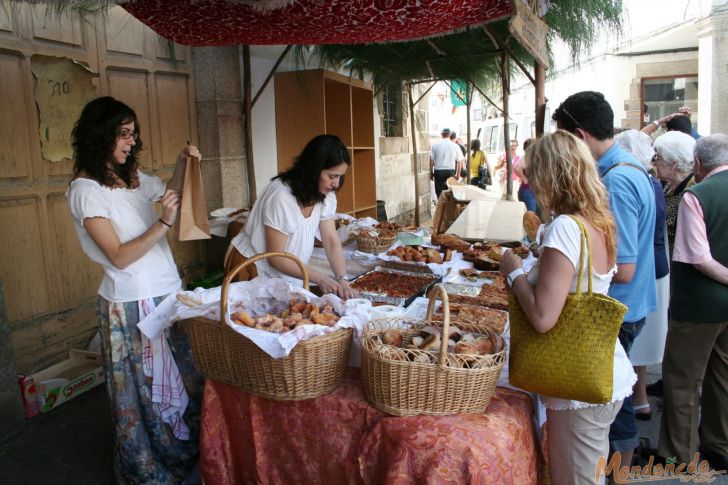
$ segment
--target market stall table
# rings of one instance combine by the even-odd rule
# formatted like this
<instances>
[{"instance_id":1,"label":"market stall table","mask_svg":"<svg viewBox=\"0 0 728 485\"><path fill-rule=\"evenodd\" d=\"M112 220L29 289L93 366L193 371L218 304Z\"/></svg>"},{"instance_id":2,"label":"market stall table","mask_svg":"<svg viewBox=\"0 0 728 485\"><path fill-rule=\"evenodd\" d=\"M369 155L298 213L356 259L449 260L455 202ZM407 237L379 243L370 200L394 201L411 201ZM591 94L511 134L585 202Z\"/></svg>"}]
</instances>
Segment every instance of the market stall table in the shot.
<instances>
[{"instance_id":1,"label":"market stall table","mask_svg":"<svg viewBox=\"0 0 728 485\"><path fill-rule=\"evenodd\" d=\"M299 401L270 401L218 381L207 380L202 414L200 467L205 483L215 484L264 483L286 484L433 483L534 484L539 482L540 459L532 415L532 401L528 394L499 387L485 414L467 415L392 417L376 409L366 401L361 385L359 369L350 368L341 385L333 393L314 399Z\"/></svg>"}]
</instances>

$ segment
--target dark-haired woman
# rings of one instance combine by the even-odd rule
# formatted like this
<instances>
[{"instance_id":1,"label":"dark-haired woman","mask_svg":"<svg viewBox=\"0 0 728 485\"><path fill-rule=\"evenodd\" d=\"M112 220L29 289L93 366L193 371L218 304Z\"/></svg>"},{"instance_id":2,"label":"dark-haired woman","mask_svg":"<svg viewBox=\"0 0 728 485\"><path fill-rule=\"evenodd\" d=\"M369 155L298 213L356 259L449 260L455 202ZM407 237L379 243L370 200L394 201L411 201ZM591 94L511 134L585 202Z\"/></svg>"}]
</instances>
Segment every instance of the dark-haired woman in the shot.
<instances>
[{"instance_id":1,"label":"dark-haired woman","mask_svg":"<svg viewBox=\"0 0 728 485\"><path fill-rule=\"evenodd\" d=\"M313 249L316 230L320 229L321 241L334 275L329 275L309 268L309 278L325 293L333 293L345 299L355 295L348 282L341 243L336 231L334 219L337 205L336 193L344 183L345 174L351 162L348 150L338 137L331 135L319 135L309 141L290 169L275 177L264 189L255 203L244 227L232 241L231 255L228 259L227 271L243 258L249 258L259 253L274 251L286 251L299 257L305 264L309 262ZM257 262L255 269L242 279L249 279L259 274L271 277L281 277L299 285L303 276L296 264L286 258L272 258Z\"/></svg>"},{"instance_id":2,"label":"dark-haired woman","mask_svg":"<svg viewBox=\"0 0 728 485\"><path fill-rule=\"evenodd\" d=\"M184 337L173 328L155 339L149 339L138 331L137 323L170 293L180 288L181 282L166 237L167 232L176 220L179 208L179 194L187 155L201 156L195 147L189 145L181 151L173 176L166 187L160 179L140 172L138 158L142 145L137 117L129 106L111 97L101 97L87 103L75 125L72 134L75 163L73 179L66 193L70 210L82 248L89 258L102 266L104 274L99 291L100 333L105 362L107 389L111 402L115 444L115 470L118 483L173 484L183 481L194 468L198 454L199 406L203 381L195 369L189 347ZM154 202L161 202L161 217L156 214Z\"/></svg>"}]
</instances>

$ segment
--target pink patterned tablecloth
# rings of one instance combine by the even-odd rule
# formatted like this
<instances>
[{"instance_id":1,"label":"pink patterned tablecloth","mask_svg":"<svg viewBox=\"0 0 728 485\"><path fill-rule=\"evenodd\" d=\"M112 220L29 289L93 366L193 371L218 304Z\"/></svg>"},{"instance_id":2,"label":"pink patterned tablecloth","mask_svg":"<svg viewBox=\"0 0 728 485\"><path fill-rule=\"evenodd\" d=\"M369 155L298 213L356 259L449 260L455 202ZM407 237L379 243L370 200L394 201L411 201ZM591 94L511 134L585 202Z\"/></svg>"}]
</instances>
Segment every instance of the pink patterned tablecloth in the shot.
<instances>
[{"instance_id":1,"label":"pink patterned tablecloth","mask_svg":"<svg viewBox=\"0 0 728 485\"><path fill-rule=\"evenodd\" d=\"M361 387L359 369L350 369L341 385L329 395L303 401L273 401L264 399L218 381L208 380L206 384L202 418L200 467L205 484L211 485L259 483L268 484L397 484L423 483L434 484L539 484L542 464L533 422L531 397L523 393L499 387L485 413L468 415L391 417L367 403Z\"/></svg>"}]
</instances>

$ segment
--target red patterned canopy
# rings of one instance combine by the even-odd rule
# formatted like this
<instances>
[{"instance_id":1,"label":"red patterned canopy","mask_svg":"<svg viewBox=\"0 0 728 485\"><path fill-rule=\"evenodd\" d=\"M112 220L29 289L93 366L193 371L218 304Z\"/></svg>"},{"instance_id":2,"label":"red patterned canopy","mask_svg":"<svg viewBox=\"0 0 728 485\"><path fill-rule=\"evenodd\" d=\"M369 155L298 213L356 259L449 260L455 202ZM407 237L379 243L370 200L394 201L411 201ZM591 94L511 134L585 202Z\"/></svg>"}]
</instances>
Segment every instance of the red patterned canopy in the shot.
<instances>
[{"instance_id":1,"label":"red patterned canopy","mask_svg":"<svg viewBox=\"0 0 728 485\"><path fill-rule=\"evenodd\" d=\"M511 15L511 0L296 0L281 8L262 10L260 5L254 8L250 0L199 0L188 2L173 0L145 0L122 3L125 9L160 35L179 44L194 46L204 46L242 44L252 45L303 44L357 44L409 40L444 34L469 26L479 25Z\"/></svg>"}]
</instances>

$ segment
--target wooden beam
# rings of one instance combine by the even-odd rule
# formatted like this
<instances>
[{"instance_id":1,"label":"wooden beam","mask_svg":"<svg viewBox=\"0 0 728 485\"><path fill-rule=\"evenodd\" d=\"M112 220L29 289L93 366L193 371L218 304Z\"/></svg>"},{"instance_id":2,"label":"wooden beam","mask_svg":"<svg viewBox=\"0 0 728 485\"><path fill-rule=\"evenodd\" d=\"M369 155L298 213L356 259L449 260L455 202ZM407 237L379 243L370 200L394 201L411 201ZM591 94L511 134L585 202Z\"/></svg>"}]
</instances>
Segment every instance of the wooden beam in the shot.
<instances>
[{"instance_id":1,"label":"wooden beam","mask_svg":"<svg viewBox=\"0 0 728 485\"><path fill-rule=\"evenodd\" d=\"M251 208L257 197L253 153L252 128L252 104L251 100L252 86L251 76L250 49L249 45L243 45L243 125L245 145L244 149L246 160L247 175L249 198L249 206Z\"/></svg>"},{"instance_id":2,"label":"wooden beam","mask_svg":"<svg viewBox=\"0 0 728 485\"><path fill-rule=\"evenodd\" d=\"M413 92L411 83L407 83L410 117L411 133L413 152L413 159L412 163L414 178L415 202L415 209L414 224L419 227L420 223L420 207L419 180L417 157L417 140L415 116L414 108L415 104L413 100Z\"/></svg>"},{"instance_id":3,"label":"wooden beam","mask_svg":"<svg viewBox=\"0 0 728 485\"><path fill-rule=\"evenodd\" d=\"M492 28L488 26L484 26L483 28L486 34L495 45L500 49L505 49L509 55L523 73L535 87L536 82L534 78L531 74L521 62L517 58L512 51L508 46L506 42L499 38L498 34Z\"/></svg>"},{"instance_id":4,"label":"wooden beam","mask_svg":"<svg viewBox=\"0 0 728 485\"><path fill-rule=\"evenodd\" d=\"M425 91L414 103L414 105L417 105L427 94L435 85L437 81L433 81L432 83Z\"/></svg>"},{"instance_id":5,"label":"wooden beam","mask_svg":"<svg viewBox=\"0 0 728 485\"><path fill-rule=\"evenodd\" d=\"M281 54L272 68L261 86L258 91L253 98L251 103L251 107L253 107L258 99L261 95L265 89L280 65L283 60L291 49L292 47L291 45L287 45L284 50Z\"/></svg>"},{"instance_id":6,"label":"wooden beam","mask_svg":"<svg viewBox=\"0 0 728 485\"><path fill-rule=\"evenodd\" d=\"M545 130L545 110L546 106L545 91L545 68L536 61L534 63L536 83L535 84L535 121L536 135L537 137L543 135Z\"/></svg>"},{"instance_id":7,"label":"wooden beam","mask_svg":"<svg viewBox=\"0 0 728 485\"><path fill-rule=\"evenodd\" d=\"M506 159L506 192L503 197L506 200L513 200L513 184L512 175L513 171L512 162L512 158L510 148L510 132L508 120L509 116L509 100L510 82L509 55L507 50L503 50L501 58L502 76L502 91L504 112L503 123L504 144Z\"/></svg>"}]
</instances>

